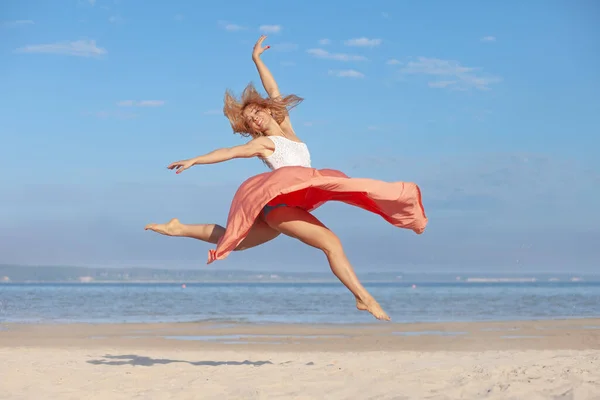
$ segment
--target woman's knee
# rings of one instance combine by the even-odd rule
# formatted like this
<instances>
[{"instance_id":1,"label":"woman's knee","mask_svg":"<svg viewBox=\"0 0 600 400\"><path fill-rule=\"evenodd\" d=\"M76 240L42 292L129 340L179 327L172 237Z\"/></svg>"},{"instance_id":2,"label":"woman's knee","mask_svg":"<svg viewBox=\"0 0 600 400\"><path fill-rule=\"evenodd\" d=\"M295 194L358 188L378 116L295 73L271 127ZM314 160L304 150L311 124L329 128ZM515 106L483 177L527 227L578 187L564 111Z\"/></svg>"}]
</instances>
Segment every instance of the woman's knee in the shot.
<instances>
[{"instance_id":1,"label":"woman's knee","mask_svg":"<svg viewBox=\"0 0 600 400\"><path fill-rule=\"evenodd\" d=\"M338 254L343 254L344 250L341 241L338 236L331 231L327 230L320 238L319 242L317 247L322 251L328 256L334 256Z\"/></svg>"},{"instance_id":2,"label":"woman's knee","mask_svg":"<svg viewBox=\"0 0 600 400\"><path fill-rule=\"evenodd\" d=\"M276 238L279 234L279 232L272 228L263 221L257 220L251 228L246 237L238 245L233 251L241 251L249 249L258 246Z\"/></svg>"}]
</instances>

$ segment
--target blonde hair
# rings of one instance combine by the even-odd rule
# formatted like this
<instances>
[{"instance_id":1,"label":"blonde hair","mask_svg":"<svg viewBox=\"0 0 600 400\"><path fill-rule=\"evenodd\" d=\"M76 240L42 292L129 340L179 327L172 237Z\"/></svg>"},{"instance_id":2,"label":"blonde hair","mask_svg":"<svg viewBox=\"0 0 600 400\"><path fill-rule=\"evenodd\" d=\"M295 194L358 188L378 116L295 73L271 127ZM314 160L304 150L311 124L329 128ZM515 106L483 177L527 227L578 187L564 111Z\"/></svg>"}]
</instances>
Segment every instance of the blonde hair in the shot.
<instances>
[{"instance_id":1,"label":"blonde hair","mask_svg":"<svg viewBox=\"0 0 600 400\"><path fill-rule=\"evenodd\" d=\"M273 118L278 124L282 123L287 115L289 110L301 103L303 99L295 95L289 95L284 97L270 98L265 98L260 95L251 82L243 91L239 102L228 89L225 94L223 112L230 122L232 128L234 133L238 133L244 136L259 136L263 134L256 131L248 124L243 116L244 110L251 105L270 110Z\"/></svg>"}]
</instances>

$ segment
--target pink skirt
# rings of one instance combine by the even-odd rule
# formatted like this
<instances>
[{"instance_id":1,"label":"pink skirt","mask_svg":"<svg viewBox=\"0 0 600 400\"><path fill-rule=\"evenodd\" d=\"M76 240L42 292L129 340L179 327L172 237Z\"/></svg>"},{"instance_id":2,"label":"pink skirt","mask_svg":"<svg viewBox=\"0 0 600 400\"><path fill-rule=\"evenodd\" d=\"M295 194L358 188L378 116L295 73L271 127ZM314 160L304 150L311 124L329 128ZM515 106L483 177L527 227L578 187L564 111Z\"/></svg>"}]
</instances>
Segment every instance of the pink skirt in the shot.
<instances>
[{"instance_id":1,"label":"pink skirt","mask_svg":"<svg viewBox=\"0 0 600 400\"><path fill-rule=\"evenodd\" d=\"M226 258L245 238L264 207L268 205L284 204L291 207L299 207L308 211L312 211L328 201L339 201L377 214L394 226L411 230L418 234L423 233L428 221L422 203L420 188L415 183L407 182L388 182L364 178L350 178L340 171L329 169L318 169L296 166L281 168L253 176L242 183L235 194L230 207L225 233L220 239L215 249L209 250L207 263Z\"/></svg>"}]
</instances>

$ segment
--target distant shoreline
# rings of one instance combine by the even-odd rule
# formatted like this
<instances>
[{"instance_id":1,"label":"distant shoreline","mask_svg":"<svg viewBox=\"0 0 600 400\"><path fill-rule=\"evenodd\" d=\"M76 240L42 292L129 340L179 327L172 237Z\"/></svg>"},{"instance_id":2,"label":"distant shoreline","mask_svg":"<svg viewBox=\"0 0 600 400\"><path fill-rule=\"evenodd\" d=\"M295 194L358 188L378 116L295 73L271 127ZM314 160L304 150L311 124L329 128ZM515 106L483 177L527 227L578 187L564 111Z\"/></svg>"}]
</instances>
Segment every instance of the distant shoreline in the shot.
<instances>
[{"instance_id":1,"label":"distant shoreline","mask_svg":"<svg viewBox=\"0 0 600 400\"><path fill-rule=\"evenodd\" d=\"M66 284L83 285L106 284L205 284L327 284L329 283L336 284L340 282L336 279L294 280L190 280L183 279L179 280L128 280L124 281L112 280L100 280L86 281L72 280L58 281L44 280L36 281L32 280L22 281L0 281L0 285L23 284ZM570 283L574 284L583 283L600 283L600 278L592 279L579 279L575 280L567 279L562 280L548 279L523 279L517 278L513 279L507 278L500 279L490 278L472 278L474 279L452 280L422 280L418 279L406 280L374 280L362 279L363 284L379 284L383 283L388 284L408 285L417 284L496 284L515 284L546 283Z\"/></svg>"},{"instance_id":2,"label":"distant shoreline","mask_svg":"<svg viewBox=\"0 0 600 400\"><path fill-rule=\"evenodd\" d=\"M15 265L0 264L0 284L5 283L38 284L47 283L64 284L68 283L127 284L181 284L188 283L239 284L245 283L280 284L284 283L311 284L338 283L337 279L329 270L317 271L291 271L283 268L276 271L239 269L179 269L136 267L117 268L113 267L47 266ZM360 268L356 272L363 283L397 283L401 284L436 283L518 283L567 282L571 281L600 282L600 274L571 272L554 273L550 272L502 272L476 271L412 272L402 271L399 266L398 270L388 270L376 271Z\"/></svg>"}]
</instances>

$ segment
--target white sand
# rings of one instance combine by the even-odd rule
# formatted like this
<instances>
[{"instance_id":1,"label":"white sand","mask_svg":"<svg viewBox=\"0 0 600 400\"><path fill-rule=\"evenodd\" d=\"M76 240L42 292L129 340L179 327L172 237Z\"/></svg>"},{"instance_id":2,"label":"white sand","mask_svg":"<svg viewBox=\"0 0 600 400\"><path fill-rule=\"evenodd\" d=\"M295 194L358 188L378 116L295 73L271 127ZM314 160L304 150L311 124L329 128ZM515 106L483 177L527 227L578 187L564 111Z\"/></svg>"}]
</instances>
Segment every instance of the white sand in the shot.
<instances>
[{"instance_id":1,"label":"white sand","mask_svg":"<svg viewBox=\"0 0 600 400\"><path fill-rule=\"evenodd\" d=\"M600 399L600 351L513 351L457 352L381 352L335 353L311 352L287 353L235 351L170 351L165 349L125 352L121 349L92 349L0 348L1 399L220 399L501 399Z\"/></svg>"},{"instance_id":2,"label":"white sand","mask_svg":"<svg viewBox=\"0 0 600 400\"><path fill-rule=\"evenodd\" d=\"M13 325L0 332L0 399L179 399L494 399L511 400L564 399L575 400L600 399L600 329L579 329L590 322L554 322L545 323L527 322L496 324L445 324L451 329L469 330L469 335L461 338L436 336L402 337L389 332L435 328L428 325L382 325L340 328L236 325L223 332L223 328L209 328L196 324L25 326ZM253 328L256 333L289 336L284 342L227 344L202 341L164 339L164 334L216 334L246 333ZM543 333L542 337L506 338L506 330ZM327 339L297 338L303 335L339 334L343 331L348 337Z\"/></svg>"}]
</instances>

